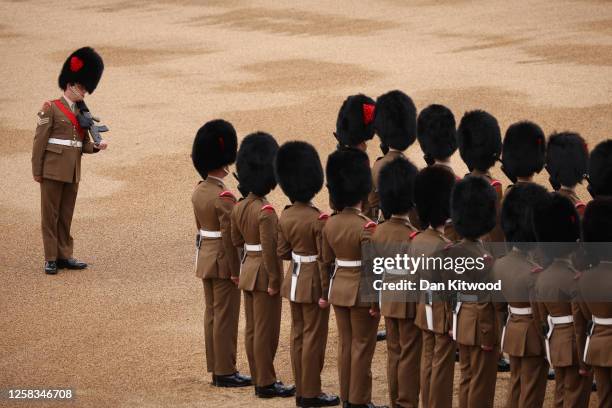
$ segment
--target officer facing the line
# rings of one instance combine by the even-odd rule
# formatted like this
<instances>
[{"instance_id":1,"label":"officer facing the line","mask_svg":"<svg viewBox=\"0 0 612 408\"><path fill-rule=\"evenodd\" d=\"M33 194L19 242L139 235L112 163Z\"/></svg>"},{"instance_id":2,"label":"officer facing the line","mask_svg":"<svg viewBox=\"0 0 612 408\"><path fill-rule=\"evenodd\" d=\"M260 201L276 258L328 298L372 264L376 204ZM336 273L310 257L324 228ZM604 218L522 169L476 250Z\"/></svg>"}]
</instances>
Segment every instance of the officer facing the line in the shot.
<instances>
[{"instance_id":1,"label":"officer facing the line","mask_svg":"<svg viewBox=\"0 0 612 408\"><path fill-rule=\"evenodd\" d=\"M95 145L87 131L82 127L77 117L81 114L75 103L82 101L88 93L93 93L98 84L104 69L103 60L95 50L89 47L83 47L72 53L65 62L58 79L59 88L63 90L63 95L58 99L45 102L37 115L37 123L32 152L32 167L33 179L41 185L41 222L45 259L44 271L48 274L56 274L59 269L84 269L88 265L73 258L73 240L70 231L81 174L81 154L86 153L91 154L107 148L105 140Z\"/></svg>"}]
</instances>

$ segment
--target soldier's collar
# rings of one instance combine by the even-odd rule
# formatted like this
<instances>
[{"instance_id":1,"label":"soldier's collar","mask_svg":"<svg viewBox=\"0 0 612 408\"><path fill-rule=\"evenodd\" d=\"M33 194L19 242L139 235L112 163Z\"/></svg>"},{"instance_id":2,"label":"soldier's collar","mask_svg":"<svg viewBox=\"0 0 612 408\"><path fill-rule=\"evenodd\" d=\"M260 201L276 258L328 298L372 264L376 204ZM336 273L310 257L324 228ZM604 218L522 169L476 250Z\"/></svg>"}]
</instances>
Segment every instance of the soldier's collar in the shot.
<instances>
[{"instance_id":1,"label":"soldier's collar","mask_svg":"<svg viewBox=\"0 0 612 408\"><path fill-rule=\"evenodd\" d=\"M361 213L361 209L360 208L351 206L348 206L343 209L343 213L345 211L355 212L357 213Z\"/></svg>"},{"instance_id":2,"label":"soldier's collar","mask_svg":"<svg viewBox=\"0 0 612 408\"><path fill-rule=\"evenodd\" d=\"M207 175L207 179L211 179L216 181L220 183L223 186L225 186L223 179L210 175Z\"/></svg>"}]
</instances>

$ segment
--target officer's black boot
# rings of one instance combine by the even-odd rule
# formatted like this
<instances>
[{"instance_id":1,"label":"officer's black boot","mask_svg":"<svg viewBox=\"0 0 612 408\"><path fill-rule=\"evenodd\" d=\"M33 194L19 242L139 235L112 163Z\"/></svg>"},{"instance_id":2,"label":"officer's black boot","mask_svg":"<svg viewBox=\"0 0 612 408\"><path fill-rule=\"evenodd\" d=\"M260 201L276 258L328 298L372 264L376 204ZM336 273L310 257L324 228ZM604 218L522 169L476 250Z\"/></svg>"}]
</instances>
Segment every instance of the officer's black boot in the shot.
<instances>
[{"instance_id":1,"label":"officer's black boot","mask_svg":"<svg viewBox=\"0 0 612 408\"><path fill-rule=\"evenodd\" d=\"M44 265L44 272L49 275L53 275L57 274L58 270L57 264L56 261L46 261Z\"/></svg>"}]
</instances>

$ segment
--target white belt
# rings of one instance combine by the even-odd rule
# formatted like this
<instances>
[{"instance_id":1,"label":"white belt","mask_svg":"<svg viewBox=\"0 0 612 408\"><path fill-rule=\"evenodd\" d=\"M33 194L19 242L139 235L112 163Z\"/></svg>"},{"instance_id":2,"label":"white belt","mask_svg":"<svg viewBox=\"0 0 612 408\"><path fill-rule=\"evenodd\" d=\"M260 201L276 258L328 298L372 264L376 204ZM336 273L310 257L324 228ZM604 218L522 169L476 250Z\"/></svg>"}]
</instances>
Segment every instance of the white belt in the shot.
<instances>
[{"instance_id":1,"label":"white belt","mask_svg":"<svg viewBox=\"0 0 612 408\"><path fill-rule=\"evenodd\" d=\"M301 263L312 263L317 261L317 255L313 255L307 256L299 255L292 252L292 259L294 263L292 272L291 281L290 300L295 302L296 296L296 292L298 279L300 272L301 267Z\"/></svg>"},{"instance_id":2,"label":"white belt","mask_svg":"<svg viewBox=\"0 0 612 408\"><path fill-rule=\"evenodd\" d=\"M76 147L81 148L83 144L81 141L74 140L70 140L54 138L49 138L48 141L49 144L54 144L59 145Z\"/></svg>"},{"instance_id":3,"label":"white belt","mask_svg":"<svg viewBox=\"0 0 612 408\"><path fill-rule=\"evenodd\" d=\"M335 261L335 265L334 270L330 279L328 294L328 299L330 299L333 282L338 268L341 267L348 267L346 268L355 267L360 267L362 264L361 260L346 260L336 259Z\"/></svg>"},{"instance_id":4,"label":"white belt","mask_svg":"<svg viewBox=\"0 0 612 408\"><path fill-rule=\"evenodd\" d=\"M221 231L209 231L201 229L200 230L200 236L206 238L221 238L222 234L221 235Z\"/></svg>"},{"instance_id":5,"label":"white belt","mask_svg":"<svg viewBox=\"0 0 612 408\"><path fill-rule=\"evenodd\" d=\"M262 245L260 244L245 244L244 247L245 251L252 252L261 252L262 250Z\"/></svg>"},{"instance_id":6,"label":"white belt","mask_svg":"<svg viewBox=\"0 0 612 408\"><path fill-rule=\"evenodd\" d=\"M550 353L550 339L554 331L555 325L573 323L573 315L559 316L555 317L548 315L547 318L549 328L545 338L546 354L547 360L552 368L551 354Z\"/></svg>"},{"instance_id":7,"label":"white belt","mask_svg":"<svg viewBox=\"0 0 612 408\"><path fill-rule=\"evenodd\" d=\"M501 350L503 351L504 342L505 338L506 328L509 322L511 315L523 316L527 316L532 315L532 308L530 307L517 308L517 307L508 306L509 313L507 317L506 322L502 330L502 333L500 345Z\"/></svg>"},{"instance_id":8,"label":"white belt","mask_svg":"<svg viewBox=\"0 0 612 408\"><path fill-rule=\"evenodd\" d=\"M601 318L593 315L592 318L592 325L586 340L584 353L583 355L583 359L586 363L587 354L590 342L590 339L592 335L592 334L596 324L597 325L612 326L612 318Z\"/></svg>"},{"instance_id":9,"label":"white belt","mask_svg":"<svg viewBox=\"0 0 612 408\"><path fill-rule=\"evenodd\" d=\"M426 297L425 309L427 328L429 331L433 331L433 310L432 306L433 300L433 293L431 290L427 290L426 293L427 299Z\"/></svg>"}]
</instances>

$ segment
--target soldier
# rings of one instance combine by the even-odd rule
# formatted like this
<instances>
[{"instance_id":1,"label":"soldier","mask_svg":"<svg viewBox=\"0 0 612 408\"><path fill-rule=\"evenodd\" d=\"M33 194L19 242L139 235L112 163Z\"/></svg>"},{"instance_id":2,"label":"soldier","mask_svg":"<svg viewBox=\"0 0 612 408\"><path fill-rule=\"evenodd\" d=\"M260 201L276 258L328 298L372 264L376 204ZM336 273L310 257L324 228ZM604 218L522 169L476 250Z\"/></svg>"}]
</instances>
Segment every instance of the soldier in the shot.
<instances>
[{"instance_id":1,"label":"soldier","mask_svg":"<svg viewBox=\"0 0 612 408\"><path fill-rule=\"evenodd\" d=\"M570 132L565 132L561 133L555 133L550 136L547 144L546 161L546 170L548 171L550 183L554 190L569 198L575 206L580 216L583 215L586 205L580 200L575 191L576 185L582 182L586 175L588 163L588 149L585 141L579 134Z\"/></svg>"},{"instance_id":2,"label":"soldier","mask_svg":"<svg viewBox=\"0 0 612 408\"><path fill-rule=\"evenodd\" d=\"M497 194L497 220L496 225L491 232L482 238L488 245L488 249L496 259L505 255L504 235L500 225L501 205L503 195L501 182L491 176L490 170L500 158L502 144L500 129L496 118L487 112L480 110L474 110L464 114L457 129L457 139L461 157L470 171L471 175L484 177L495 189ZM498 362L498 371L503 372L511 371L508 362L501 352ZM506 320L505 309L499 319L501 325Z\"/></svg>"},{"instance_id":3,"label":"soldier","mask_svg":"<svg viewBox=\"0 0 612 408\"><path fill-rule=\"evenodd\" d=\"M612 140L607 140L598 144L591 153L589 160L589 191L593 197L608 196L612 196Z\"/></svg>"},{"instance_id":4,"label":"soldier","mask_svg":"<svg viewBox=\"0 0 612 408\"><path fill-rule=\"evenodd\" d=\"M329 271L335 260L334 272L330 276L324 273L322 287L329 287L329 293L323 293L324 299L334 306L338 331L338 366L341 398L345 407L356 408L376 408L371 402L372 386L371 364L376 344L376 333L380 317L377 305L360 301L359 292L361 277L361 244L368 241L376 224L361 213L361 204L371 190L372 183L368 157L365 153L357 149L345 148L336 151L329 156L326 167L326 178L332 204L338 212L329 218L323 230L321 252L322 268Z\"/></svg>"},{"instance_id":5,"label":"soldier","mask_svg":"<svg viewBox=\"0 0 612 408\"><path fill-rule=\"evenodd\" d=\"M456 125L453 113L446 107L442 105L433 104L421 111L418 117L417 124L417 138L424 155L424 159L428 165L439 165L447 167L454 173L450 164L450 158L457 149L456 130Z\"/></svg>"},{"instance_id":6,"label":"soldier","mask_svg":"<svg viewBox=\"0 0 612 408\"><path fill-rule=\"evenodd\" d=\"M502 350L510 355L511 383L506 406L510 408L521 407L541 407L544 401L549 365L545 358L544 339L541 330L542 320L533 296L537 274L543 269L531 259L531 252L534 248L535 236L532 221L533 206L547 198L547 190L535 183L520 183L507 193L502 208L501 225L507 241L511 249L507 255L495 262L492 272L494 280L500 280L503 294L508 303L508 316L502 336L501 344Z\"/></svg>"},{"instance_id":7,"label":"soldier","mask_svg":"<svg viewBox=\"0 0 612 408\"><path fill-rule=\"evenodd\" d=\"M536 284L536 294L542 316L546 317L548 324L545 343L547 358L555 370L555 407L587 407L592 383L592 376L582 359L586 337L586 322L575 301L577 290L577 280L580 274L571 263L570 256L577 246L576 242L580 236L580 220L575 208L568 198L557 193L550 193L548 198L534 207L533 220L537 239L545 255L554 261L539 274Z\"/></svg>"},{"instance_id":8,"label":"soldier","mask_svg":"<svg viewBox=\"0 0 612 408\"><path fill-rule=\"evenodd\" d=\"M612 406L612 355L609 350L612 343L612 305L610 298L612 287L610 278L612 271L612 258L609 248L609 244L612 240L612 197L601 197L589 203L586 208L583 223L583 232L585 241L590 243L589 252L599 260L598 265L584 273L579 281L579 289L582 301L580 305L584 318L590 321L592 325L583 356L585 363L594 368L594 374L597 385L597 390L600 408Z\"/></svg>"},{"instance_id":9,"label":"soldier","mask_svg":"<svg viewBox=\"0 0 612 408\"><path fill-rule=\"evenodd\" d=\"M493 407L496 379L497 364L499 353L499 332L498 315L489 292L462 290L456 293L457 301L453 318L452 334L459 346L459 353L461 374L459 388L459 404L461 408L476 407ZM460 279L466 282L489 282L492 256L486 250L480 238L492 230L496 222L496 192L483 177L467 176L456 184L452 194L451 205L452 220L455 228L462 240L448 246L443 252L445 259L473 259L473 263L479 263L480 267L467 268L444 271L449 280Z\"/></svg>"},{"instance_id":10,"label":"soldier","mask_svg":"<svg viewBox=\"0 0 612 408\"><path fill-rule=\"evenodd\" d=\"M271 135L261 132L257 132L244 137L238 152L236 164L239 182L248 195L235 206L231 215L232 241L236 247L244 248L240 274L239 287L244 293L246 322L245 335L245 346L256 395L261 398L290 397L295 394L295 386L286 386L277 379L274 366L274 359L278 345L280 331L281 305L280 288L282 276L282 262L277 255L277 227L278 219L275 211L265 197L276 185L273 167L274 158L278 149L278 144Z\"/></svg>"},{"instance_id":11,"label":"soldier","mask_svg":"<svg viewBox=\"0 0 612 408\"><path fill-rule=\"evenodd\" d=\"M192 159L194 166L203 180L198 183L192 195L192 202L194 209L197 230L196 247L196 276L203 281L205 304L204 323L207 369L212 375L213 385L220 387L241 387L251 385L251 379L239 373L236 367L238 324L240 309L240 292L237 287L239 276L239 260L237 251L232 242L230 216L236 202L234 195L226 188L223 180L229 173L228 166L236 160L237 140L236 132L231 124L223 120L212 120L201 127L196 134L192 149Z\"/></svg>"},{"instance_id":12,"label":"soldier","mask_svg":"<svg viewBox=\"0 0 612 408\"><path fill-rule=\"evenodd\" d=\"M418 305L415 322L422 332L422 347L420 369L421 400L423 408L451 408L452 404L456 343L449 334L451 327L451 305L433 291L424 291ZM446 222L450 217L450 202L451 192L456 180L455 175L444 166L429 166L419 172L415 180L415 204L424 230L412 236L411 243L411 253L415 256L430 257L445 247L451 242L444 234ZM419 278L434 281L431 270L422 268L417 271Z\"/></svg>"},{"instance_id":13,"label":"soldier","mask_svg":"<svg viewBox=\"0 0 612 408\"><path fill-rule=\"evenodd\" d=\"M383 156L378 158L372 167L373 189L368 198L371 217L378 220L382 218L379 212L380 206L378 194L378 176L383 166L398 157L405 157L404 151L416 141L416 108L411 98L400 90L393 90L377 98L376 105L374 123L376 131L381 140L381 144L388 148L388 152ZM414 225L417 225L416 211L412 210L410 218Z\"/></svg>"},{"instance_id":14,"label":"soldier","mask_svg":"<svg viewBox=\"0 0 612 408\"><path fill-rule=\"evenodd\" d=\"M90 47L83 47L72 53L65 62L58 79L58 84L63 93L61 98L45 102L38 114L32 154L32 171L34 180L41 185L41 215L42 233L45 256L44 270L46 274L56 274L59 269L84 269L88 265L73 258L73 239L70 233L71 225L81 174L81 154L86 153L91 154L107 148L107 142L103 141L98 144L92 142L86 128L82 127L79 121L81 114L75 103L82 101L86 95L94 92L103 73L104 65L101 56Z\"/></svg>"},{"instance_id":15,"label":"soldier","mask_svg":"<svg viewBox=\"0 0 612 408\"><path fill-rule=\"evenodd\" d=\"M415 324L416 308L416 301L403 297L396 299L397 294L392 293L389 301L382 300L381 313L385 319L385 325L387 332L387 345L388 359L387 366L389 393L392 408L419 408L419 370L421 343L421 332ZM417 173L416 167L405 158L399 156L383 166L379 173L378 190L382 210L387 216L387 221L377 227L371 238L372 242L383 245L388 244L395 248L408 246L410 239L419 232L410 222L408 216L413 207L414 180ZM390 273L385 274L384 281L389 282L399 281L408 277L406 274Z\"/></svg>"},{"instance_id":16,"label":"soldier","mask_svg":"<svg viewBox=\"0 0 612 408\"><path fill-rule=\"evenodd\" d=\"M324 364L328 332L329 309L327 302L323 300L323 294L328 288L322 286L321 274L329 271L320 268L317 262L322 229L329 216L315 208L311 201L315 194L321 190L323 183L323 171L318 154L312 145L305 142L295 141L286 143L280 147L275 162L275 172L278 183L292 203L283 210L278 223L278 256L283 259L292 261L281 287L281 295L290 301L292 322L291 331L291 358L296 386L296 406L303 407L337 406L340 402L339 396L321 393L321 374Z\"/></svg>"},{"instance_id":17,"label":"soldier","mask_svg":"<svg viewBox=\"0 0 612 408\"><path fill-rule=\"evenodd\" d=\"M533 182L533 177L542 170L545 162L545 156L546 142L544 134L542 130L537 124L527 121L521 121L513 124L508 128L504 137L502 149L502 170L513 183L529 182Z\"/></svg>"}]
</instances>

